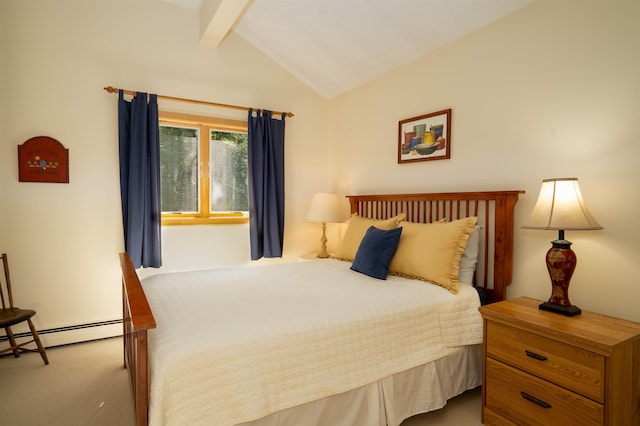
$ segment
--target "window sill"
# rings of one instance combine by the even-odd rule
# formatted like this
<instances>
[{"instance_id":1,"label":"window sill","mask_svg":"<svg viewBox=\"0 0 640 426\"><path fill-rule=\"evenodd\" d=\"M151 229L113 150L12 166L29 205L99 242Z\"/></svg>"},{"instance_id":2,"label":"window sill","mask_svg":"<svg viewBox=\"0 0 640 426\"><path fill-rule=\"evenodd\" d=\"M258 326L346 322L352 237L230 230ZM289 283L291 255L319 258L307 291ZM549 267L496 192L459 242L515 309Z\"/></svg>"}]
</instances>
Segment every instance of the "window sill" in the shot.
<instances>
[{"instance_id":1,"label":"window sill","mask_svg":"<svg viewBox=\"0 0 640 426\"><path fill-rule=\"evenodd\" d=\"M244 224L249 222L249 216L225 216L223 217L180 217L162 218L161 223L164 226L201 225L235 224Z\"/></svg>"}]
</instances>

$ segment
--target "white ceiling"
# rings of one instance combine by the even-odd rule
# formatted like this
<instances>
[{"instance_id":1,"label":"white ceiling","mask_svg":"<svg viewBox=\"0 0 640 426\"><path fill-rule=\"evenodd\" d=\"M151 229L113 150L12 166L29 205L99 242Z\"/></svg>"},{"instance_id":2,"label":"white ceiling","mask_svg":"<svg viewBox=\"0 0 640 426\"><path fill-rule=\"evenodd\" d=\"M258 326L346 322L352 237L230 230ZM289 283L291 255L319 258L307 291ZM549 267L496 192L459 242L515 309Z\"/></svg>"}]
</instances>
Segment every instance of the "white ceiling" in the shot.
<instances>
[{"instance_id":1,"label":"white ceiling","mask_svg":"<svg viewBox=\"0 0 640 426\"><path fill-rule=\"evenodd\" d=\"M535 0L163 0L200 11L201 41L216 45L223 42L228 32L235 32L324 97L330 99L398 67L413 61L436 49L509 14Z\"/></svg>"}]
</instances>

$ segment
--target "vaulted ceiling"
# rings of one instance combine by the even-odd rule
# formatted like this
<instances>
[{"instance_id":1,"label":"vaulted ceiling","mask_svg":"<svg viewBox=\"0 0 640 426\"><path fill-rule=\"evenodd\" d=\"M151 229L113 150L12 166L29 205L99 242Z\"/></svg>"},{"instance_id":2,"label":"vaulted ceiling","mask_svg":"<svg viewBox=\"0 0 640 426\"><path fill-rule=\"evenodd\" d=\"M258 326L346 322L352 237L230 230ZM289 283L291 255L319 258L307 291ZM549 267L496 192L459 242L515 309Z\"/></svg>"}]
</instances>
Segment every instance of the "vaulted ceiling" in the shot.
<instances>
[{"instance_id":1,"label":"vaulted ceiling","mask_svg":"<svg viewBox=\"0 0 640 426\"><path fill-rule=\"evenodd\" d=\"M200 41L218 47L230 32L235 32L324 97L330 99L398 67L413 61L432 51L495 21L529 4L535 0L163 0L199 11Z\"/></svg>"}]
</instances>

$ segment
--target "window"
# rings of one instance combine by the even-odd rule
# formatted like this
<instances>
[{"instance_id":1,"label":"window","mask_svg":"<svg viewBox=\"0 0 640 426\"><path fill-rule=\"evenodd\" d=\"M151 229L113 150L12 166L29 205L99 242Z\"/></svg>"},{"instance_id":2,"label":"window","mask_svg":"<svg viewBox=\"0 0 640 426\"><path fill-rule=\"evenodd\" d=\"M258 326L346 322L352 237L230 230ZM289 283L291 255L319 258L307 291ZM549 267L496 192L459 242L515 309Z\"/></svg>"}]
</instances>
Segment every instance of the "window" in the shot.
<instances>
[{"instance_id":1,"label":"window","mask_svg":"<svg viewBox=\"0 0 640 426\"><path fill-rule=\"evenodd\" d=\"M159 117L160 125L161 201L163 225L184 224L239 223L248 221L248 154L247 123L242 121L215 118L175 113L161 112Z\"/></svg>"}]
</instances>

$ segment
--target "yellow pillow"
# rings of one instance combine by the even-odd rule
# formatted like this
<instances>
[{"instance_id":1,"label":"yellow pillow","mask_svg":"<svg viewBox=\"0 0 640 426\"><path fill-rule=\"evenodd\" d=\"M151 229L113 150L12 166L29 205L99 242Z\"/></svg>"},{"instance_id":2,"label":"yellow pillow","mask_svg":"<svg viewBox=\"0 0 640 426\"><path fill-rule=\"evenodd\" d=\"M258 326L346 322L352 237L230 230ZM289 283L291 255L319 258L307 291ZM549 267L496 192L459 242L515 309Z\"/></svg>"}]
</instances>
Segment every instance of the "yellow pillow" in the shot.
<instances>
[{"instance_id":1,"label":"yellow pillow","mask_svg":"<svg viewBox=\"0 0 640 426\"><path fill-rule=\"evenodd\" d=\"M347 229L335 257L339 259L353 261L360 244L367 230L372 226L382 230L388 230L395 229L398 225L405 217L405 213L401 213L391 219L381 220L363 218L356 214L352 215Z\"/></svg>"},{"instance_id":2,"label":"yellow pillow","mask_svg":"<svg viewBox=\"0 0 640 426\"><path fill-rule=\"evenodd\" d=\"M478 217L471 217L446 223L419 224L403 221L399 226L403 227L398 248L389 267L389 273L428 281L441 286L456 294L459 288L459 276L460 259L468 242L469 236L473 233Z\"/></svg>"}]
</instances>

